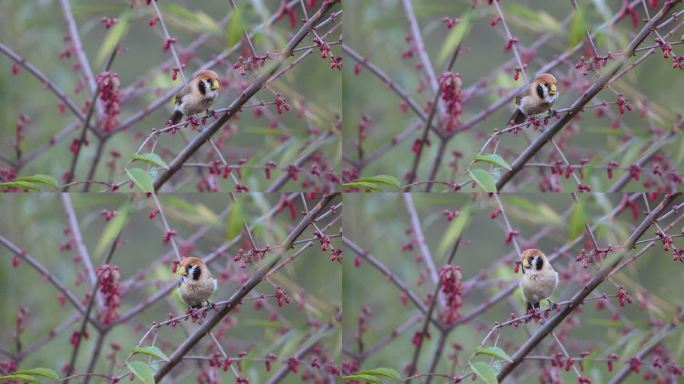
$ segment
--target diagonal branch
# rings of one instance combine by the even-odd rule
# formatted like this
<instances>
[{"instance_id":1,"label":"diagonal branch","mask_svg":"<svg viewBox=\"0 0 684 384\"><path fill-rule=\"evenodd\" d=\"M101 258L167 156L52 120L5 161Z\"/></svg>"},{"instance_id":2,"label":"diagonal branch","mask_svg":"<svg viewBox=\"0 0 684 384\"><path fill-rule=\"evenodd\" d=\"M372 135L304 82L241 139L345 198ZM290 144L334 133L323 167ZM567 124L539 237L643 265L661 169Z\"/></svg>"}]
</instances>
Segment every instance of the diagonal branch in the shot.
<instances>
[{"instance_id":1,"label":"diagonal branch","mask_svg":"<svg viewBox=\"0 0 684 384\"><path fill-rule=\"evenodd\" d=\"M324 196L314 208L308 212L306 216L294 227L282 244L282 251L275 256L268 264L263 266L255 272L253 276L248 280L231 296L226 304L217 312L209 318L178 347L171 355L168 363L163 366L155 373L154 378L155 382L159 382L177 365L181 362L183 357L216 325L236 307L241 303L243 298L257 286L274 266L281 260L287 251L291 248L293 243L327 206L341 194L333 193ZM321 12L317 12L319 17Z\"/></svg>"},{"instance_id":2,"label":"diagonal branch","mask_svg":"<svg viewBox=\"0 0 684 384\"><path fill-rule=\"evenodd\" d=\"M281 57L276 61L262 74L229 105L228 109L222 116L193 139L171 162L168 169L155 180L154 187L155 191L159 190L173 175L179 171L184 163L229 120L237 113L243 105L263 87L270 78L289 58L296 47L330 8L340 0L332 0L323 3L323 6L310 18L305 22L303 26L299 29L281 52Z\"/></svg>"},{"instance_id":3,"label":"diagonal branch","mask_svg":"<svg viewBox=\"0 0 684 384\"><path fill-rule=\"evenodd\" d=\"M631 58L635 54L635 50L654 29L682 0L673 0L666 3L661 9L640 31L623 51L623 57L608 68L611 68L597 80L593 84L583 95L572 104L569 111L559 120L553 125L547 129L529 146L519 155L511 165L512 169L503 174L496 184L497 190L502 190L505 185L522 170L526 163L549 141L576 116L589 101L604 88L611 79Z\"/></svg>"},{"instance_id":4,"label":"diagonal branch","mask_svg":"<svg viewBox=\"0 0 684 384\"><path fill-rule=\"evenodd\" d=\"M644 219L623 244L622 251L609 264L604 267L585 285L573 296L570 303L559 313L550 319L521 346L518 349L512 356L512 362L504 366L496 377L500 383L520 364L531 351L567 317L572 314L575 308L579 307L585 298L604 281L611 272L634 246L636 242L650 226L656 222L659 215L675 200L682 195L678 194L667 195L655 209L650 212L648 216Z\"/></svg>"}]
</instances>

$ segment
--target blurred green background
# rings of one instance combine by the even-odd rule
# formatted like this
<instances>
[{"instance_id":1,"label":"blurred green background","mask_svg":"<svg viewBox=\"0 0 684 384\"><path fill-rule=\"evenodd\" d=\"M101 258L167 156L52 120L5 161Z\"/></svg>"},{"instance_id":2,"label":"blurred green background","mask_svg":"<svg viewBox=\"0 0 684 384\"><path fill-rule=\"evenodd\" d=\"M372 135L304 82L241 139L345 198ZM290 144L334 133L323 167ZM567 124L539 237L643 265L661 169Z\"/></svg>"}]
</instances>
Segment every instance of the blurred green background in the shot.
<instances>
[{"instance_id":1,"label":"blurred green background","mask_svg":"<svg viewBox=\"0 0 684 384\"><path fill-rule=\"evenodd\" d=\"M556 329L557 335L567 335L563 343L572 357L584 351L593 351L591 356L604 358L611 352L630 357L651 334L651 320L669 323L684 303L677 283L684 278L684 271L659 242L636 262L613 277L613 281L621 285L632 295L634 302L621 309L616 298L609 298L607 310L596 310L596 301L588 302L578 314L568 319ZM521 276L514 273L514 259L504 260L504 255L514 251L513 244L505 244L506 231L502 215L493 221L490 216L497 207L496 200L481 195L412 193L412 197L427 246L438 269L444 263L456 237L452 229L459 219L448 222L443 210L464 212L471 208L471 219L463 232L463 241L452 263L461 267L464 292L461 314L466 314ZM421 252L414 242L413 250L401 250L416 234L407 232L413 227L402 194L346 194L344 217L345 236L381 262L422 300L434 291L434 284L425 263L420 260ZM522 248L537 247L549 255L581 233L584 218L592 224L621 202L621 194L602 194L580 195L583 210L573 209L575 204L570 194L518 194L500 196L512 227L520 232L518 239ZM367 306L372 314L367 317L368 328L362 339L366 350L419 312L413 303L402 304L401 291L382 273L363 258L359 267L354 266L355 253L347 245L343 279L345 360L359 351L355 338L361 307ZM449 374L452 370L453 343L461 344L455 372L461 375L468 359L495 323L509 320L514 312L519 317L526 308L517 288L513 294L470 322L456 327L446 340L446 347L435 372ZM593 249L586 238L552 263L562 278L552 298L555 303L567 300L595 273L595 265L586 270L575 259L581 249ZM410 363L414 352L413 335L424 325L422 320L398 334L398 338L365 359L361 368L389 367L401 371ZM601 247L620 245L645 215L634 221L629 208L615 218L601 221L594 232ZM498 343L510 356L528 337L527 330L523 327L502 327ZM431 339L425 341L418 365L419 372L426 372L435 352L439 331L430 326ZM684 331L679 327L666 339L665 348L672 351L680 365L684 351ZM538 382L539 361L526 361L514 373L519 382ZM586 375L596 383L606 383L609 376L605 363L586 363ZM546 338L531 355L551 356L558 351L552 338ZM618 288L606 281L589 298L604 294L615 295ZM552 231L535 243L526 241L548 226ZM562 371L563 382L576 382L575 373ZM642 382L639 375L633 373L627 383ZM654 238L654 230L649 229L641 239ZM614 308L623 316L616 320L610 318ZM540 326L531 322L526 329L533 332ZM681 220L670 233L677 233L682 227ZM645 308L640 305L646 296L651 304ZM674 246L684 246L680 238L674 238ZM645 208L639 197L637 202L640 213ZM572 212L566 219L561 216L567 209ZM492 346L496 333L485 345ZM655 207L662 195L649 205ZM434 383L446 383L444 379L436 379Z\"/></svg>"},{"instance_id":2,"label":"blurred green background","mask_svg":"<svg viewBox=\"0 0 684 384\"><path fill-rule=\"evenodd\" d=\"M246 166L263 165L268 161L274 161L284 168L318 137L330 130L341 111L341 72L330 68L329 58L324 60L316 49L297 65L257 94L246 105L272 102L279 93L292 109L279 116L274 105L262 107L262 117L255 117L255 108L247 108L215 137L227 139L221 153L231 165L242 159L250 159ZM102 1L70 0L85 52L96 76L102 70L113 44L111 36L124 31L121 49L111 69L119 75L122 90L137 81L145 82L132 88L132 92L122 103L119 121L123 122L169 90L181 84L181 79L172 82L170 68L160 73L159 64L172 58L171 52L163 52L164 35L159 24L151 28L148 23L155 14L154 8L143 1L106 0ZM240 40L243 31L235 19L242 21L244 29L255 34L252 41L258 54L275 53L285 46L294 31L286 16L267 28L256 28L279 10L280 2L257 0L238 0L239 18L235 16L228 1L181 1L158 3L170 34L177 39L176 47L182 56L185 48L203 34L207 34L206 41L195 50L184 71L188 79L202 65ZM67 48L64 38L69 30L59 1L5 1L0 4L0 40L46 75L80 107L92 97L88 87L76 95L74 91L79 79L72 66L79 62L75 55L61 61L57 56ZM23 67L15 77L11 75L12 60L0 54L0 122L0 151L11 160L15 159L12 144L19 115L24 114L30 118L21 147L25 159L76 119L70 111L59 113L58 98ZM142 121L108 141L95 179L123 181L121 168L152 130L163 128L173 109L170 101ZM68 170L71 159L69 146L77 134L73 132L20 170L20 175L49 174L59 179ZM255 77L254 71L242 76L232 66L240 56L250 56L249 50L240 49L213 68L229 84L222 89L212 109L227 107ZM173 136L162 135L156 150L167 162L197 134L188 128ZM319 149L326 163L337 174L341 153L340 132L334 131ZM245 169L243 182L253 191L264 191L273 181L266 180L263 171ZM91 144L84 148L75 174L84 180L96 151L95 138L91 136ZM104 163L110 159L109 151L118 151L122 157L116 161L120 171L112 176ZM216 157L207 145L190 161L207 163ZM119 22L108 31L101 22L101 17L118 18ZM196 191L195 182L178 185L179 191ZM297 181L284 185L284 190L302 190ZM232 181L219 178L220 186L234 190ZM196 168L180 173L196 181ZM293 8L298 20L305 19L300 6ZM334 42L341 34L341 27L326 39ZM313 37L306 37L299 47L311 46ZM338 55L338 46L330 45L334 54ZM301 50L289 62L302 56ZM284 172L274 170L274 178Z\"/></svg>"},{"instance_id":3,"label":"blurred green background","mask_svg":"<svg viewBox=\"0 0 684 384\"><path fill-rule=\"evenodd\" d=\"M642 64L612 85L612 89L626 96L634 110L621 116L615 105L609 105L607 117L596 118L596 109L589 109L556 137L560 142L568 140L564 151L571 163L577 164L583 159L591 159L592 163L605 166L611 159L627 166L640 157L650 141L661 136L651 133L656 130L670 131L684 110L681 90L684 86L684 77L658 50ZM513 81L513 62L502 71L501 65L515 56L504 50L506 38L501 22L494 28L489 22L497 16L496 8L485 1L446 2L437 0L413 0L412 3L428 55L438 78L447 61L438 59L450 32L442 18L461 18L477 3L476 17L463 42L463 49L452 70L461 74L464 89L474 87L463 104L464 112L460 119L463 123L516 87L524 84L523 78ZM416 68L423 63L415 51L409 59L401 58L412 46L410 26L401 0L381 0L375 1L345 0L345 43L385 73L423 109L434 95L425 71ZM355 143L362 114L371 118L363 148L366 157L390 142L409 126L420 121L411 108L403 113L400 107L402 99L365 66L355 75L356 61L345 53L344 88L344 156L354 161L359 159ZM534 55L526 71L530 78L543 66L573 46L569 23L575 14L570 1L551 2L538 0L500 1L507 23L523 56ZM495 129L504 129L513 111L512 102L466 132L457 134L448 145L436 181L463 181L465 168ZM592 32L599 31L594 41L600 54L616 53L627 46L635 31L628 17L613 27L597 28L621 9L623 1L583 0L577 2L584 11L585 26ZM559 79L559 97L553 109L569 107L597 77L592 73L584 77L575 67L581 56L592 56L591 48L587 45L551 72ZM391 175L401 179L411 168L414 156L411 147L421 134L425 123L419 122L419 131L386 152L382 157L367 164L361 176ZM515 136L506 134L498 151L509 163L540 133L528 129L529 139L523 132ZM684 156L684 141L680 132L663 149L666 158L672 160L672 167L681 173ZM432 146L424 149L418 179L427 179L438 148L438 138L431 133ZM605 191L615 180L608 180L605 170L586 171L586 181L595 191ZM538 174L536 168L517 176L517 191L538 192L537 183L526 179ZM618 96L610 90L603 90L590 103L615 102ZM559 180L563 191L577 190L573 178ZM556 152L551 148L544 148L532 162L548 162L548 153ZM545 34L550 34L550 39L538 49L530 50L529 46ZM455 173L450 166L455 150L463 156ZM644 190L640 182L630 182L624 190ZM640 20L646 16L640 3L635 7ZM647 116L640 116L640 105L651 109ZM609 127L616 116L620 119L619 129ZM641 47L654 45L654 39L648 36ZM682 31L677 31L667 41L678 41ZM674 54L682 54L681 46L674 45ZM463 191L473 191L472 186L466 185ZM659 8L648 10L652 16Z\"/></svg>"},{"instance_id":4,"label":"blurred green background","mask_svg":"<svg viewBox=\"0 0 684 384\"><path fill-rule=\"evenodd\" d=\"M249 352L247 359L262 359L271 351L286 360L310 334L334 319L341 306L341 270L316 243L256 288L249 298L264 294L263 309L255 309L253 300L246 300L237 312L225 318L214 331L224 334L222 345L229 356L237 357L239 352ZM70 194L85 243L96 269L109 251L109 243L100 244L116 221L105 222L101 210L118 210L120 216L128 204L130 215L111 263L119 267L121 275L121 315L179 277L171 273L172 247L162 241L164 232L160 217L150 221L148 214L154 207L153 200L139 199L131 204L127 196L112 194ZM252 232L258 247L271 246L275 253L280 251L277 247L301 218L304 207L296 200L297 219L291 219L287 208L272 218L261 218L264 214L277 205L281 196L277 194L251 194L238 196L239 210L227 197L210 194L159 196L170 227L177 231L176 239L181 249L188 249L191 256L204 257L241 232L242 219L254 227ZM35 258L80 299L92 289L81 264L74 262L76 247L60 252L60 246L68 241L65 234L68 224L62 200L58 194L5 195L0 200L0 234ZM13 352L15 344L11 337L15 327L15 320L20 304L30 310L21 339L24 350L66 321L75 311L70 303L60 305L57 290L24 260L12 269L12 253L2 245L0 249L0 330L0 345ZM110 343L118 343L122 349L116 354L119 365L154 322L166 321L168 315L181 316L186 308L174 292L122 325L117 325L108 333L95 372L107 372L111 364L104 358L110 351ZM219 279L219 288L210 299L214 302L228 299L253 273L255 266L247 264L244 269L233 258L240 249L252 249L243 232L243 238L210 265L214 276ZM59 371L68 361L72 350L69 342L70 334L81 326L81 319L21 361L19 368L47 367ZM175 327L161 327L156 345L169 355L187 335L199 326L188 321ZM263 361L244 362L244 373L253 383L264 382L273 374L265 371ZM330 353L332 358L338 358L341 339L339 328L333 327L321 341L324 353ZM87 366L97 331L89 327L90 338L81 345L77 367L81 373ZM184 361L176 369L180 382L196 382L197 361ZM207 356L216 351L210 339L200 341L190 354ZM274 297L275 285L279 286L291 297L291 303L279 308ZM205 228L205 233L192 243L185 240L201 228ZM221 382L235 382L232 373L220 371ZM283 383L299 383L298 375L292 374ZM312 230L306 230L299 239L312 238ZM330 233L338 233L340 222L330 228ZM171 257L162 264L159 258L168 252ZM79 275L86 280L78 285L74 284ZM280 368L282 360L273 363L274 370ZM310 209L316 203L315 199L308 202ZM333 245L339 246L338 239L332 238ZM114 373L123 372L118 364ZM142 345L151 345L151 337ZM300 249L300 244L287 254Z\"/></svg>"}]
</instances>

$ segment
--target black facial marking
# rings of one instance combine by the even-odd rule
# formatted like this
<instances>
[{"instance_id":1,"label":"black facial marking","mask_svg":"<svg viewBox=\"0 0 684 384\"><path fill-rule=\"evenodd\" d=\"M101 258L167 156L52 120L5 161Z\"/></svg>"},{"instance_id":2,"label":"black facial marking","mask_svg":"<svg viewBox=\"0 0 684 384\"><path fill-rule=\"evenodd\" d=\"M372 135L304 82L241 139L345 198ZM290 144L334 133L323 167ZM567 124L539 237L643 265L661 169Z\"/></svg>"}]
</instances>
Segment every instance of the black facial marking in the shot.
<instances>
[{"instance_id":1,"label":"black facial marking","mask_svg":"<svg viewBox=\"0 0 684 384\"><path fill-rule=\"evenodd\" d=\"M544 99L544 89L541 84L536 87L537 96L538 95L540 99Z\"/></svg>"},{"instance_id":2,"label":"black facial marking","mask_svg":"<svg viewBox=\"0 0 684 384\"><path fill-rule=\"evenodd\" d=\"M536 270L541 270L543 266L543 259L541 257L537 257L536 261L536 265L535 266Z\"/></svg>"},{"instance_id":3,"label":"black facial marking","mask_svg":"<svg viewBox=\"0 0 684 384\"><path fill-rule=\"evenodd\" d=\"M205 80L200 80L199 83L199 90L202 95L206 95L206 85L204 81Z\"/></svg>"},{"instance_id":4,"label":"black facial marking","mask_svg":"<svg viewBox=\"0 0 684 384\"><path fill-rule=\"evenodd\" d=\"M201 269L198 267L200 266L192 265L187 265L186 268L187 273L190 274L191 274L193 280L198 280L200 276L201 272Z\"/></svg>"}]
</instances>

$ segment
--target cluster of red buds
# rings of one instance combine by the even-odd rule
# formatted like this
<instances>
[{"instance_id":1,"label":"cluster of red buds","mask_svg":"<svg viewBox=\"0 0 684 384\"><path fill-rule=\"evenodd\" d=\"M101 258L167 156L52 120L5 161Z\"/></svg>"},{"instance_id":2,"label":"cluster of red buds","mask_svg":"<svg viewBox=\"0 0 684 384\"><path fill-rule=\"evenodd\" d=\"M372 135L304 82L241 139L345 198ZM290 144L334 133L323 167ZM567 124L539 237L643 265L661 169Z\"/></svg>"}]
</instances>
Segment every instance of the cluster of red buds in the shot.
<instances>
[{"instance_id":1,"label":"cluster of red buds","mask_svg":"<svg viewBox=\"0 0 684 384\"><path fill-rule=\"evenodd\" d=\"M116 17L111 18L107 17L103 17L101 18L101 22L107 30L108 29L109 29L118 22L118 18Z\"/></svg>"},{"instance_id":2,"label":"cluster of red buds","mask_svg":"<svg viewBox=\"0 0 684 384\"><path fill-rule=\"evenodd\" d=\"M265 65L266 60L270 59L270 54L266 54L262 56L255 55L247 58L240 56L233 66L233 68L239 71L240 75L244 76L249 71L257 70Z\"/></svg>"},{"instance_id":3,"label":"cluster of red buds","mask_svg":"<svg viewBox=\"0 0 684 384\"><path fill-rule=\"evenodd\" d=\"M440 75L439 80L441 98L445 103L447 112L449 116L446 129L448 132L452 132L456 128L459 123L459 116L463 113L462 104L462 83L461 74L454 72L445 72Z\"/></svg>"},{"instance_id":4,"label":"cluster of red buds","mask_svg":"<svg viewBox=\"0 0 684 384\"><path fill-rule=\"evenodd\" d=\"M107 325L112 323L118 316L117 309L121 305L119 285L120 274L117 266L109 264L105 264L97 269L97 275L99 279L99 292L104 296L104 310L100 317L102 322Z\"/></svg>"},{"instance_id":5,"label":"cluster of red buds","mask_svg":"<svg viewBox=\"0 0 684 384\"><path fill-rule=\"evenodd\" d=\"M97 76L97 82L99 89L99 99L103 102L104 106L105 119L103 123L103 128L105 132L111 132L118 124L117 116L121 113L119 94L119 79L117 74L109 71L106 71Z\"/></svg>"},{"instance_id":6,"label":"cluster of red buds","mask_svg":"<svg viewBox=\"0 0 684 384\"><path fill-rule=\"evenodd\" d=\"M608 52L608 54L604 56L597 55L597 56L587 58L583 56L581 57L579 62L575 64L575 68L579 70L582 74L586 76L590 71L597 70L606 67L609 60L614 60L615 58L612 53L613 52Z\"/></svg>"},{"instance_id":7,"label":"cluster of red buds","mask_svg":"<svg viewBox=\"0 0 684 384\"><path fill-rule=\"evenodd\" d=\"M451 29L459 23L459 18L455 18L445 17L442 20L442 22L446 25L448 29Z\"/></svg>"},{"instance_id":8,"label":"cluster of red buds","mask_svg":"<svg viewBox=\"0 0 684 384\"><path fill-rule=\"evenodd\" d=\"M277 110L278 114L282 114L284 111L288 111L290 110L290 106L281 95L277 95L273 103L277 106Z\"/></svg>"},{"instance_id":9,"label":"cluster of red buds","mask_svg":"<svg viewBox=\"0 0 684 384\"><path fill-rule=\"evenodd\" d=\"M461 281L462 275L460 268L458 265L447 264L439 268L440 284L440 292L445 296L447 303L447 308L444 314L444 319L447 324L451 324L460 317L460 308L462 307L463 303L462 297L463 293Z\"/></svg>"}]
</instances>

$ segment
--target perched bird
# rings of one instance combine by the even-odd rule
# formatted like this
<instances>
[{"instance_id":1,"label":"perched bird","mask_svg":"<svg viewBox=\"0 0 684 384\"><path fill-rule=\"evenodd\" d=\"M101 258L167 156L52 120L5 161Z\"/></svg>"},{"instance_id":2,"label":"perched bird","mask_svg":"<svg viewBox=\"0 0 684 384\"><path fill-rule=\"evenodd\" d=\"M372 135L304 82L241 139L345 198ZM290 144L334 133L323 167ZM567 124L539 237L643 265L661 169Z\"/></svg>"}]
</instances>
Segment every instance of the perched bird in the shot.
<instances>
[{"instance_id":1,"label":"perched bird","mask_svg":"<svg viewBox=\"0 0 684 384\"><path fill-rule=\"evenodd\" d=\"M187 85L183 87L175 97L175 108L174 112L169 119L172 124L176 124L185 116L191 115L205 111L207 111L213 102L214 98L218 95L219 81L217 73L211 70L203 70L198 73Z\"/></svg>"},{"instance_id":2,"label":"perched bird","mask_svg":"<svg viewBox=\"0 0 684 384\"><path fill-rule=\"evenodd\" d=\"M523 275L520 281L520 286L523 296L527 302L527 310L536 309L540 309L540 301L549 297L555 289L559 281L558 274L553 268L546 257L543 252L537 249L528 249L522 252L522 271Z\"/></svg>"},{"instance_id":3,"label":"perched bird","mask_svg":"<svg viewBox=\"0 0 684 384\"><path fill-rule=\"evenodd\" d=\"M183 259L180 265L181 280L179 284L179 293L183 301L193 308L201 308L205 300L208 304L208 299L217 287L217 280L213 277L206 264L200 259L196 257L188 257Z\"/></svg>"},{"instance_id":4,"label":"perched bird","mask_svg":"<svg viewBox=\"0 0 684 384\"><path fill-rule=\"evenodd\" d=\"M526 92L516 97L515 100L517 107L515 112L509 121L507 125L517 125L523 123L530 116L540 114L550 110L551 107L558 95L556 82L556 78L551 74L547 73L543 73L535 78L530 84Z\"/></svg>"}]
</instances>

